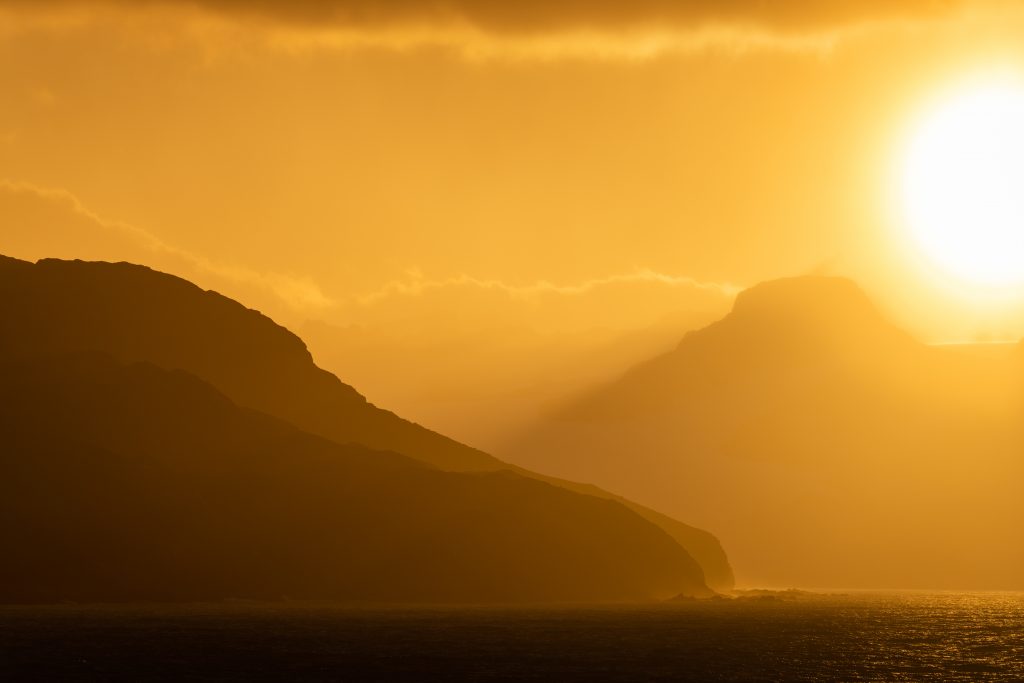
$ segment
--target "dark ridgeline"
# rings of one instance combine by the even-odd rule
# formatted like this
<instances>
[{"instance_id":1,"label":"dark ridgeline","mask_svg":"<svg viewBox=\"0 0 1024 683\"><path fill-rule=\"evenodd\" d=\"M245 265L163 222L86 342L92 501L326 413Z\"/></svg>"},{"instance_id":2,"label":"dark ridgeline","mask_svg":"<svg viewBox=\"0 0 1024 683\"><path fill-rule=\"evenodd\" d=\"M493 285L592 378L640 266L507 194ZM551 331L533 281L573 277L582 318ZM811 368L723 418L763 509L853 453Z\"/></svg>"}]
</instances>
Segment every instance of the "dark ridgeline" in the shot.
<instances>
[{"instance_id":1,"label":"dark ridgeline","mask_svg":"<svg viewBox=\"0 0 1024 683\"><path fill-rule=\"evenodd\" d=\"M679 515L684 511L673 500L697 502L730 545L732 555L763 579L793 582L832 581L823 585L1024 588L1024 552L1019 544L1006 542L1024 522L1024 506L1018 504L1024 448L1024 374L1010 353L972 354L954 347L927 347L890 323L855 284L840 277L799 277L764 283L739 294L731 313L717 323L688 334L674 350L640 364L621 377L551 416L508 448L510 452L564 476L586 476L599 485L615 480L625 496Z\"/></svg>"},{"instance_id":2,"label":"dark ridgeline","mask_svg":"<svg viewBox=\"0 0 1024 683\"><path fill-rule=\"evenodd\" d=\"M696 539L698 552L722 555L714 537L664 517L667 532L616 501L571 491L577 484L554 485L368 404L357 392L314 365L302 341L257 312L177 278L128 264L45 261L34 264L3 258L0 262L0 436L2 440L0 517L8 559L0 568L0 601L282 598L393 601L557 601L633 600L708 593L702 568L672 536ZM732 579L723 556L711 558L718 586Z\"/></svg>"}]
</instances>

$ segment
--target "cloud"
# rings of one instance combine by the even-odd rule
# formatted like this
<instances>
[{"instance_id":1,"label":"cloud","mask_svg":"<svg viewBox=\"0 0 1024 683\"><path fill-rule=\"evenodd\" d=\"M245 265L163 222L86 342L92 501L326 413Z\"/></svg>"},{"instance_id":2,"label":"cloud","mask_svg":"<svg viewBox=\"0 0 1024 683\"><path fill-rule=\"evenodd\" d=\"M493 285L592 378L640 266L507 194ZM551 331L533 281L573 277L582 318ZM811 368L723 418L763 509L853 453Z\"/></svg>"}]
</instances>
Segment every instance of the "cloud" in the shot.
<instances>
[{"instance_id":1,"label":"cloud","mask_svg":"<svg viewBox=\"0 0 1024 683\"><path fill-rule=\"evenodd\" d=\"M961 0L748 0L566 0L556 2L549 0L297 0L172 0L141 2L137 0L30 0L8 0L2 4L25 5L184 5L242 17L263 17L279 21L319 26L330 25L368 30L398 26L470 26L485 32L526 34L578 30L614 31L658 27L690 28L710 24L757 26L787 30L845 26L852 23L929 18L940 16L962 5Z\"/></svg>"},{"instance_id":2,"label":"cloud","mask_svg":"<svg viewBox=\"0 0 1024 683\"><path fill-rule=\"evenodd\" d=\"M72 259L136 262L221 288L250 288L272 296L291 309L305 312L326 310L335 303L311 279L272 272L264 272L241 266L212 260L169 244L145 230L125 223L106 220L91 211L75 196L65 190L40 188L24 183L0 181L0 222L4 227L0 253L17 258L32 260L49 257Z\"/></svg>"},{"instance_id":3,"label":"cloud","mask_svg":"<svg viewBox=\"0 0 1024 683\"><path fill-rule=\"evenodd\" d=\"M513 283L463 274L445 278L427 278L416 269L365 294L334 298L309 277L257 269L211 259L169 243L143 228L101 217L66 190L34 187L30 184L0 181L0 222L4 227L0 253L29 260L51 257L73 259L135 262L169 272L267 309L271 299L293 313L352 324L399 329L404 325L443 335L500 329L534 330L546 333L577 333L596 328L623 329L648 323L679 311L718 309L741 289L729 282L708 282L642 268L576 282L558 283L543 280L529 283Z\"/></svg>"},{"instance_id":4,"label":"cloud","mask_svg":"<svg viewBox=\"0 0 1024 683\"><path fill-rule=\"evenodd\" d=\"M986 4L986 0L741 0L173 0L0 0L0 8L29 13L51 26L74 25L89 15L179 13L203 19L189 26L190 36L237 44L244 41L236 31L240 28L261 30L272 45L289 49L375 47L402 49L431 45L454 47L471 56L516 55L540 57L576 54L643 57L669 50L698 50L712 47L794 49L819 49L830 46L839 33L866 26L928 21L949 17L965 7Z\"/></svg>"},{"instance_id":5,"label":"cloud","mask_svg":"<svg viewBox=\"0 0 1024 683\"><path fill-rule=\"evenodd\" d=\"M546 281L511 283L496 279L484 279L465 274L447 278L430 279L414 269L404 278L391 281L374 291L342 302L337 311L337 318L351 324L366 326L388 333L409 337L410 333L431 338L488 337L498 332L531 336L591 334L599 330L615 332L645 327L665 319L696 312L725 310L741 287L727 282L707 282L684 276L667 274L641 268L634 271L561 284Z\"/></svg>"},{"instance_id":6,"label":"cloud","mask_svg":"<svg viewBox=\"0 0 1024 683\"><path fill-rule=\"evenodd\" d=\"M524 285L513 285L497 280L483 280L465 274L455 277L438 280L424 279L418 269L412 269L407 279L391 281L379 289L358 299L361 305L372 305L389 297L400 296L421 296L433 290L467 287L491 291L505 295L512 299L530 299L548 294L565 295L580 295L592 293L596 290L617 285L642 284L654 284L672 288L701 291L728 297L735 296L742 288L728 283L702 282L690 277L668 275L648 269L638 269L630 273L596 278L573 284L559 285L543 280Z\"/></svg>"}]
</instances>

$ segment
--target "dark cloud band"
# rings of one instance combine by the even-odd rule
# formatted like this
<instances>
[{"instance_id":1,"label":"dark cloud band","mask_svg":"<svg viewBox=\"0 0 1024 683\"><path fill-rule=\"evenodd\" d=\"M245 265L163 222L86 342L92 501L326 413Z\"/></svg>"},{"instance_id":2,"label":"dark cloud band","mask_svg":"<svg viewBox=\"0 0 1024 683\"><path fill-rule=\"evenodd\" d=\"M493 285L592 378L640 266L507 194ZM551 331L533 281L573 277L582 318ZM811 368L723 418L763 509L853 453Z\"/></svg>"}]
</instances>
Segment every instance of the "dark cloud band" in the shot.
<instances>
[{"instance_id":1,"label":"dark cloud band","mask_svg":"<svg viewBox=\"0 0 1024 683\"><path fill-rule=\"evenodd\" d=\"M650 28L687 29L709 25L754 26L785 31L815 30L844 27L853 24L882 21L928 19L943 15L962 5L965 0L555 0L91 0L0 0L0 6L89 5L155 6L160 5L190 6L231 15L254 17L291 23L372 29L407 25L432 26L469 25L489 33L548 33L572 30L589 30L609 32Z\"/></svg>"}]
</instances>

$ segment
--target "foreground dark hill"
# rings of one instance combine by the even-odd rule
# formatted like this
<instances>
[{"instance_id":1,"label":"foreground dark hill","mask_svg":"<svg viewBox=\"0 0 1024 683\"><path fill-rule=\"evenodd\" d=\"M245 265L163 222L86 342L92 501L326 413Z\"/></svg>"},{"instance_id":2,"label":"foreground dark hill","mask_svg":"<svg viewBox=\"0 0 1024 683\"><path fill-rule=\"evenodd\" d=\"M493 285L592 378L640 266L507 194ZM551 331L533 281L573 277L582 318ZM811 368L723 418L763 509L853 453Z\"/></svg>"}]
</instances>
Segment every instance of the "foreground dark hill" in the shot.
<instances>
[{"instance_id":1,"label":"foreground dark hill","mask_svg":"<svg viewBox=\"0 0 1024 683\"><path fill-rule=\"evenodd\" d=\"M921 344L890 323L855 284L840 278L810 277L767 282L742 293L725 319L686 336L675 350L651 360L559 412L509 447L510 456L543 472L610 485L635 500L717 529L746 580L778 585L964 588L1024 588L1024 556L1018 543L1008 543L1024 520L1016 489L1021 479L1024 374L1008 355L974 354Z\"/></svg>"},{"instance_id":2,"label":"foreground dark hill","mask_svg":"<svg viewBox=\"0 0 1024 683\"><path fill-rule=\"evenodd\" d=\"M124 361L149 361L161 367L185 369L207 381L240 404L286 419L303 429L342 442L357 442L376 448L396 451L449 470L492 470L501 465L496 459L372 406L356 390L315 366L302 340L267 317L215 292L204 291L187 281L130 264L114 264L46 259L36 264L5 258L0 261L0 329L4 351L17 355L88 350L102 351Z\"/></svg>"},{"instance_id":3,"label":"foreground dark hill","mask_svg":"<svg viewBox=\"0 0 1024 683\"><path fill-rule=\"evenodd\" d=\"M548 478L511 466L487 454L454 441L370 404L356 390L316 366L301 339L263 315L214 292L204 291L185 280L131 264L93 263L47 259L34 264L0 256L0 353L10 357L31 357L56 353L99 351L123 362L147 361L163 368L185 370L205 380L236 403L286 420L304 431L342 443L359 443L375 449L395 451L445 470L466 472L510 470L585 494L615 499L662 528L691 553L703 567L709 585L718 590L732 589L732 570L719 542L713 535L591 486Z\"/></svg>"},{"instance_id":4,"label":"foreground dark hill","mask_svg":"<svg viewBox=\"0 0 1024 683\"><path fill-rule=\"evenodd\" d=\"M706 593L700 568L666 533L614 502L580 495L509 473L445 473L402 456L338 444L301 432L285 422L240 407L194 376L145 364L121 365L105 355L90 354L0 362L0 531L6 559L0 565L0 602L195 600L235 598L433 602L631 600Z\"/></svg>"}]
</instances>

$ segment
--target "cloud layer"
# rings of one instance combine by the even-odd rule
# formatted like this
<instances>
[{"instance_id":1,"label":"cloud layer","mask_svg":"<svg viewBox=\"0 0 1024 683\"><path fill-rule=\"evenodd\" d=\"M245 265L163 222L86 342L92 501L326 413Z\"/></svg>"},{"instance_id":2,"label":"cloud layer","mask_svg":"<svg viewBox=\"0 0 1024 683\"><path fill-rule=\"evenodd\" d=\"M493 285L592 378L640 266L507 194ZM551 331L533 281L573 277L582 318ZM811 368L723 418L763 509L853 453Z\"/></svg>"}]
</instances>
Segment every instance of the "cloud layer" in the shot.
<instances>
[{"instance_id":1,"label":"cloud layer","mask_svg":"<svg viewBox=\"0 0 1024 683\"><path fill-rule=\"evenodd\" d=\"M512 299L528 299L549 294L575 295L592 293L596 290L617 285L648 284L708 292L717 295L732 296L739 292L740 288L727 283L702 282L689 277L668 275L648 269L638 269L631 273L592 279L579 283L559 285L544 280L525 285L511 285L499 280L483 280L467 275L439 280L424 279L418 271L412 271L407 279L390 281L379 290L359 298L359 304L370 305L394 296L421 296L433 290L467 287L491 291Z\"/></svg>"},{"instance_id":2,"label":"cloud layer","mask_svg":"<svg viewBox=\"0 0 1024 683\"><path fill-rule=\"evenodd\" d=\"M938 17L963 4L962 0L790 0L633 0L565 0L558 2L545 0L418 0L213 0L9 0L1 3L10 6L100 6L109 5L197 7L227 14L257 16L288 22L367 29L408 25L441 27L455 25L470 26L490 33L541 33L571 30L612 31L660 27L689 28L710 24L757 26L787 30L844 26L853 23Z\"/></svg>"},{"instance_id":3,"label":"cloud layer","mask_svg":"<svg viewBox=\"0 0 1024 683\"><path fill-rule=\"evenodd\" d=\"M0 254L31 260L50 257L72 259L135 262L173 273L242 299L244 303L280 313L283 308L302 317L316 317L350 325L370 326L382 334L407 333L410 325L433 339L499 330L530 330L532 334L579 334L602 328L617 331L638 328L682 311L719 310L740 288L730 283L706 282L643 268L577 282L559 283L544 281L513 283L463 274L445 278L430 278L413 268L405 277L389 281L373 291L329 295L321 285L307 276L255 269L246 265L217 261L166 242L145 229L100 217L68 191L0 180L0 222L5 226Z\"/></svg>"},{"instance_id":4,"label":"cloud layer","mask_svg":"<svg viewBox=\"0 0 1024 683\"><path fill-rule=\"evenodd\" d=\"M743 51L763 49L816 52L829 48L848 31L864 27L911 24L946 18L967 7L987 5L998 0L699 0L566 0L555 2L541 0L183 0L0 0L0 33L30 26L49 28L87 25L92 19L115 20L145 17L143 28L128 29L130 33L161 34L184 17L184 35L214 50L248 44L255 37L287 50L378 48L402 50L426 46L452 47L469 57L555 58L569 56L644 58L670 51L692 52L715 48ZM4 20L4 9L15 13Z\"/></svg>"},{"instance_id":5,"label":"cloud layer","mask_svg":"<svg viewBox=\"0 0 1024 683\"><path fill-rule=\"evenodd\" d=\"M72 259L136 262L192 279L203 286L244 293L248 290L269 294L290 309L306 312L320 312L333 306L334 302L311 279L272 272L263 272L242 266L214 261L166 243L146 230L123 223L105 220L88 209L72 194L62 190L38 188L28 184L0 181L0 224L5 225L0 250L4 255L30 260L50 257Z\"/></svg>"},{"instance_id":6,"label":"cloud layer","mask_svg":"<svg viewBox=\"0 0 1024 683\"><path fill-rule=\"evenodd\" d=\"M417 337L434 340L453 337L486 338L489 346L499 342L490 337L496 333L514 336L517 344L528 338L533 339L580 335L617 335L627 330L640 329L684 313L723 310L741 288L730 283L709 282L639 268L633 271L575 282L557 283L546 281L511 283L495 279L481 279L467 274L446 278L431 279L414 269L404 278L391 281L375 291L345 300L337 311L338 317L349 324L369 326L386 336L407 336L414 329Z\"/></svg>"}]
</instances>

